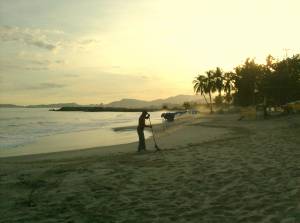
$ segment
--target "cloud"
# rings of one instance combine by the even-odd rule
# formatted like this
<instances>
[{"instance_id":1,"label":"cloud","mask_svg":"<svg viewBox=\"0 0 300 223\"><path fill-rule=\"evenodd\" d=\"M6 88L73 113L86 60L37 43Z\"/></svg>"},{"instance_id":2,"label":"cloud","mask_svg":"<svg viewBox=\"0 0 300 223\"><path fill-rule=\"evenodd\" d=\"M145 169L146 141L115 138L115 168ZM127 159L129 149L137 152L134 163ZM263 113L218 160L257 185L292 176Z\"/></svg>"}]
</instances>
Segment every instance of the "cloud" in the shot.
<instances>
[{"instance_id":1,"label":"cloud","mask_svg":"<svg viewBox=\"0 0 300 223\"><path fill-rule=\"evenodd\" d=\"M24 43L24 44L37 47L43 49L47 50L52 51L59 48L61 43L59 40L55 40L51 37L63 34L63 32L59 30L45 30L39 29L23 28L17 27L4 26L0 27L0 41L6 42L8 41L12 41Z\"/></svg>"},{"instance_id":2,"label":"cloud","mask_svg":"<svg viewBox=\"0 0 300 223\"><path fill-rule=\"evenodd\" d=\"M13 60L0 58L0 71L3 70L24 70L37 71L54 69L58 67L64 66L67 62L66 60L56 59L58 60L38 59L29 59L17 58Z\"/></svg>"},{"instance_id":3,"label":"cloud","mask_svg":"<svg viewBox=\"0 0 300 223\"><path fill-rule=\"evenodd\" d=\"M54 63L59 64L66 64L66 61L64 60L55 60Z\"/></svg>"},{"instance_id":4,"label":"cloud","mask_svg":"<svg viewBox=\"0 0 300 223\"><path fill-rule=\"evenodd\" d=\"M64 77L71 78L76 78L80 76L76 74L75 74L65 74Z\"/></svg>"},{"instance_id":5,"label":"cloud","mask_svg":"<svg viewBox=\"0 0 300 223\"><path fill-rule=\"evenodd\" d=\"M62 48L85 50L87 50L98 45L99 45L100 41L98 39L94 38L67 39L65 34L63 31L57 30L37 29L6 26L0 26L0 41L5 42L19 42L29 46L35 46L35 47L49 51L56 51Z\"/></svg>"},{"instance_id":6,"label":"cloud","mask_svg":"<svg viewBox=\"0 0 300 223\"><path fill-rule=\"evenodd\" d=\"M45 60L47 59L43 60L38 59L34 60L30 60L26 62L29 63L36 65L47 66L47 67L55 65L62 65L66 64L66 61L64 60Z\"/></svg>"},{"instance_id":7,"label":"cloud","mask_svg":"<svg viewBox=\"0 0 300 223\"><path fill-rule=\"evenodd\" d=\"M78 41L78 44L84 45L88 45L98 43L98 41L93 39L84 39L86 40Z\"/></svg>"},{"instance_id":8,"label":"cloud","mask_svg":"<svg viewBox=\"0 0 300 223\"><path fill-rule=\"evenodd\" d=\"M63 88L67 86L68 85L55 83L49 82L44 82L46 83L41 83L38 85L30 86L26 87L26 89L39 90L55 89Z\"/></svg>"},{"instance_id":9,"label":"cloud","mask_svg":"<svg viewBox=\"0 0 300 223\"><path fill-rule=\"evenodd\" d=\"M78 50L87 50L91 48L96 47L100 44L100 40L94 39L82 39L80 40L75 40L70 42L66 42L64 45L67 47L69 46L71 48L76 50L80 49Z\"/></svg>"},{"instance_id":10,"label":"cloud","mask_svg":"<svg viewBox=\"0 0 300 223\"><path fill-rule=\"evenodd\" d=\"M31 42L31 44L36 46L42 48L50 50L55 50L57 47L57 45L46 42L42 40L38 40L36 41L29 41L29 45Z\"/></svg>"},{"instance_id":11,"label":"cloud","mask_svg":"<svg viewBox=\"0 0 300 223\"><path fill-rule=\"evenodd\" d=\"M0 71L4 71L19 70L27 70L36 71L47 70L49 69L48 66L43 65L41 64L37 64L29 65L24 63L24 61L13 61L15 62L8 61L4 61L0 59Z\"/></svg>"},{"instance_id":12,"label":"cloud","mask_svg":"<svg viewBox=\"0 0 300 223\"><path fill-rule=\"evenodd\" d=\"M47 91L63 89L69 86L70 85L59 83L50 82L34 83L35 84L31 83L18 82L13 83L9 81L0 81L1 89L5 89L5 91L21 92L36 91ZM0 75L0 79L2 78Z\"/></svg>"},{"instance_id":13,"label":"cloud","mask_svg":"<svg viewBox=\"0 0 300 223\"><path fill-rule=\"evenodd\" d=\"M143 75L140 77L143 79L149 79L149 76Z\"/></svg>"}]
</instances>

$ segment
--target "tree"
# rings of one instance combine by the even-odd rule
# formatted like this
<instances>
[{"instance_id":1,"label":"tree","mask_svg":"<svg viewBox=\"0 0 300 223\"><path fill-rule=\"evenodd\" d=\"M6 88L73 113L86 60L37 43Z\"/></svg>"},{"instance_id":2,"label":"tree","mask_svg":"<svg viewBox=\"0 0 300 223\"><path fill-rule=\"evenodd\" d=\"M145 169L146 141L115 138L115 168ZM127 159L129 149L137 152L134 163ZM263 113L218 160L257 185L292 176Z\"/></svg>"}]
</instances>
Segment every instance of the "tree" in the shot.
<instances>
[{"instance_id":1,"label":"tree","mask_svg":"<svg viewBox=\"0 0 300 223\"><path fill-rule=\"evenodd\" d=\"M193 82L194 84L194 91L195 93L199 93L204 96L206 103L210 105L210 110L212 114L213 112L212 103L212 99L211 94L216 91L215 85L213 79L213 71L211 70L209 71L207 71L206 74L208 76L201 75L197 76L194 80ZM205 96L205 94L208 94L209 96L209 104Z\"/></svg>"},{"instance_id":2,"label":"tree","mask_svg":"<svg viewBox=\"0 0 300 223\"><path fill-rule=\"evenodd\" d=\"M221 103L224 98L228 104L233 100L235 104L243 106L256 105L263 102L267 105L280 106L293 101L300 100L300 53L291 57L286 58L280 61L276 60L270 55L266 57L266 64L257 64L254 60L249 58L241 65L235 67L234 72L229 72L223 73L221 69L218 67L214 70L210 70L206 72L206 75L200 75L194 79L194 91L203 95L206 102L210 107L211 112L213 112L212 105L212 93L218 90L218 95L215 99L216 102ZM226 96L222 98L222 90ZM205 97L208 93L209 101Z\"/></svg>"},{"instance_id":3,"label":"tree","mask_svg":"<svg viewBox=\"0 0 300 223\"><path fill-rule=\"evenodd\" d=\"M217 106L218 106L222 105L224 97L223 99L223 96L217 95L216 97L215 95L214 101Z\"/></svg>"},{"instance_id":4,"label":"tree","mask_svg":"<svg viewBox=\"0 0 300 223\"><path fill-rule=\"evenodd\" d=\"M231 93L233 89L234 91L234 85L236 74L233 72L226 72L224 75L224 84L225 100L227 103L228 104L232 101L232 97Z\"/></svg>"},{"instance_id":5,"label":"tree","mask_svg":"<svg viewBox=\"0 0 300 223\"><path fill-rule=\"evenodd\" d=\"M163 110L168 110L169 109L167 104L163 104L162 107Z\"/></svg>"},{"instance_id":6,"label":"tree","mask_svg":"<svg viewBox=\"0 0 300 223\"><path fill-rule=\"evenodd\" d=\"M212 100L211 94L215 92L216 90L215 82L214 81L213 76L214 72L211 70L210 70L206 72L207 77L206 82L206 91L209 95L210 103L210 107L211 113L213 113Z\"/></svg>"},{"instance_id":7,"label":"tree","mask_svg":"<svg viewBox=\"0 0 300 223\"><path fill-rule=\"evenodd\" d=\"M198 75L193 81L194 87L194 91L196 94L199 93L204 97L206 103L208 104L208 102L205 96L206 90L206 77L203 75Z\"/></svg>"},{"instance_id":8,"label":"tree","mask_svg":"<svg viewBox=\"0 0 300 223\"><path fill-rule=\"evenodd\" d=\"M213 71L213 78L212 76L213 80L215 89L218 91L220 98L222 95L222 91L224 88L224 83L223 85L224 78L223 73L221 69L222 68L217 67L215 71Z\"/></svg>"},{"instance_id":9,"label":"tree","mask_svg":"<svg viewBox=\"0 0 300 223\"><path fill-rule=\"evenodd\" d=\"M189 102L185 102L184 101L183 106L186 110L191 108L191 103Z\"/></svg>"},{"instance_id":10,"label":"tree","mask_svg":"<svg viewBox=\"0 0 300 223\"><path fill-rule=\"evenodd\" d=\"M292 58L287 58L280 61L272 61L267 65L269 69L269 75L266 76L263 83L264 93L269 100L275 105L282 105L292 101L299 100L300 98L300 54L290 57Z\"/></svg>"},{"instance_id":11,"label":"tree","mask_svg":"<svg viewBox=\"0 0 300 223\"><path fill-rule=\"evenodd\" d=\"M255 105L262 98L261 91L259 91L259 90L261 86L261 81L264 77L266 72L265 70L265 66L258 64L255 63L254 59L252 59L248 58L243 65L241 65L235 68L236 77L235 78L235 86L236 90L234 95L234 99L235 103L240 105L243 106Z\"/></svg>"}]
</instances>

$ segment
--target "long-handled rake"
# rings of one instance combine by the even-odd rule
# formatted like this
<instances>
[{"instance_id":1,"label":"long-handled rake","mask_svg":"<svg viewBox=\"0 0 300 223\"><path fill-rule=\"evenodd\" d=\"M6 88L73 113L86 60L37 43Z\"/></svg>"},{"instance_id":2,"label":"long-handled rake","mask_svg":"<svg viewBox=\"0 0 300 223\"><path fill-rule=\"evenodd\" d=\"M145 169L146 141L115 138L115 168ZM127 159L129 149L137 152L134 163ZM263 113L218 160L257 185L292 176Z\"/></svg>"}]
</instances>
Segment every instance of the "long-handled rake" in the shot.
<instances>
[{"instance_id":1,"label":"long-handled rake","mask_svg":"<svg viewBox=\"0 0 300 223\"><path fill-rule=\"evenodd\" d=\"M153 138L156 150L156 151L160 151L161 150L157 144L155 136L151 122L150 118L149 117L149 122L151 127L152 133Z\"/></svg>"}]
</instances>

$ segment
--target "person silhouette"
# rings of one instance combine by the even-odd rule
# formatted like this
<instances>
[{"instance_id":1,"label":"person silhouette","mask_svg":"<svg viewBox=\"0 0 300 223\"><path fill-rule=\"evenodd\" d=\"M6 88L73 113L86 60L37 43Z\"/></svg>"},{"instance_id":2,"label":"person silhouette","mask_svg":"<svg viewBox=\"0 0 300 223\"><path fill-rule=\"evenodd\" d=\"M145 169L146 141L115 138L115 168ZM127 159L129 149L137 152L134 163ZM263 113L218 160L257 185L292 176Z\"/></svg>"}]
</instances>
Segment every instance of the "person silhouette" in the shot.
<instances>
[{"instance_id":1,"label":"person silhouette","mask_svg":"<svg viewBox=\"0 0 300 223\"><path fill-rule=\"evenodd\" d=\"M137 131L139 139L138 150L138 152L143 151L147 150L146 149L144 133L144 128L146 127L150 127L151 129L151 125L146 125L145 120L150 118L150 114L146 111L143 111L139 118L138 122Z\"/></svg>"}]
</instances>

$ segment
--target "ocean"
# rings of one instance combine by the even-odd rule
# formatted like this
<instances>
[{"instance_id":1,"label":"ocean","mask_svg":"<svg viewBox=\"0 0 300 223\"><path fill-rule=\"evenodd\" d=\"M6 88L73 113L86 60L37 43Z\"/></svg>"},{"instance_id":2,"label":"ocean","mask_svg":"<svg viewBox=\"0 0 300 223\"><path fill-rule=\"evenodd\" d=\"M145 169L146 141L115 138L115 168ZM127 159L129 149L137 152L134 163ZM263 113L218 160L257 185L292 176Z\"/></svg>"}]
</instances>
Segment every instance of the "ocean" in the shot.
<instances>
[{"instance_id":1,"label":"ocean","mask_svg":"<svg viewBox=\"0 0 300 223\"><path fill-rule=\"evenodd\" d=\"M39 145L44 145L34 153L43 153L46 151L53 151L53 152L91 147L121 144L137 141L137 134L135 128L127 131L114 131L113 128L131 126L136 126L140 112L58 112L50 111L46 108L0 108L0 156L6 156L6 154L23 154L22 151L41 142L48 142ZM151 112L151 120L152 124L161 123L161 112ZM148 137L152 134L145 131L145 136ZM60 140L56 140L58 135ZM74 134L74 140L71 139Z\"/></svg>"}]
</instances>

